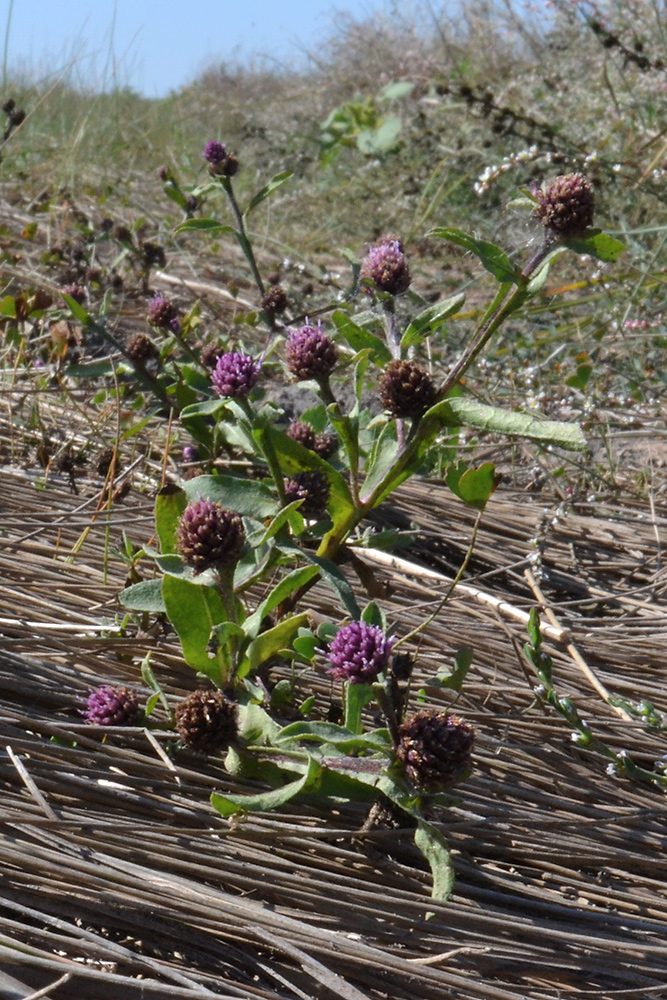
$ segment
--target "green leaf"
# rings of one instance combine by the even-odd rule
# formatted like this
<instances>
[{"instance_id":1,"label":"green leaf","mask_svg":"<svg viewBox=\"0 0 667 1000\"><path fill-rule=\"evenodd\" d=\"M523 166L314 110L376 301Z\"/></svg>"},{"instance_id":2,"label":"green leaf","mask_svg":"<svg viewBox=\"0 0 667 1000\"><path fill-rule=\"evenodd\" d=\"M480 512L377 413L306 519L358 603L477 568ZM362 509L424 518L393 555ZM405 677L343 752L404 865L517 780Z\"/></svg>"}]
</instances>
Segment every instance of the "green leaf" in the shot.
<instances>
[{"instance_id":1,"label":"green leaf","mask_svg":"<svg viewBox=\"0 0 667 1000\"><path fill-rule=\"evenodd\" d=\"M356 752L366 752L370 750L386 752L393 745L387 729L379 729L368 733L356 734L341 726L324 722L303 722L299 721L284 727L274 738L274 743L278 745L284 743L304 741L309 741L333 745L344 754L352 754Z\"/></svg>"},{"instance_id":2,"label":"green leaf","mask_svg":"<svg viewBox=\"0 0 667 1000\"><path fill-rule=\"evenodd\" d=\"M206 674L219 687L223 686L228 679L229 669L221 652L211 656L208 649L213 627L227 620L227 615L219 593L214 588L198 585L179 577L166 575L163 580L162 589L167 614L179 637L185 660L189 666Z\"/></svg>"},{"instance_id":3,"label":"green leaf","mask_svg":"<svg viewBox=\"0 0 667 1000\"><path fill-rule=\"evenodd\" d=\"M244 218L248 217L252 210L290 179L293 175L293 171L289 170L285 170L275 175L251 200L244 212Z\"/></svg>"},{"instance_id":4,"label":"green leaf","mask_svg":"<svg viewBox=\"0 0 667 1000\"><path fill-rule=\"evenodd\" d=\"M284 577L274 588L266 599L261 603L253 614L247 618L244 624L245 634L251 638L255 637L264 618L297 590L308 583L319 574L319 568L312 564L294 570Z\"/></svg>"},{"instance_id":5,"label":"green leaf","mask_svg":"<svg viewBox=\"0 0 667 1000\"><path fill-rule=\"evenodd\" d=\"M361 615L361 621L370 626L375 626L380 628L385 632L387 627L386 617L383 611L375 601L371 601L364 608Z\"/></svg>"},{"instance_id":6,"label":"green leaf","mask_svg":"<svg viewBox=\"0 0 667 1000\"><path fill-rule=\"evenodd\" d=\"M337 330L355 352L370 350L370 357L374 364L382 366L390 362L392 358L391 352L384 341L357 324L343 310L335 310L331 318Z\"/></svg>"},{"instance_id":7,"label":"green leaf","mask_svg":"<svg viewBox=\"0 0 667 1000\"><path fill-rule=\"evenodd\" d=\"M158 614L167 612L162 593L162 578L158 579L141 581L128 587L120 593L118 598L121 604L129 610L147 612Z\"/></svg>"},{"instance_id":8,"label":"green leaf","mask_svg":"<svg viewBox=\"0 0 667 1000\"><path fill-rule=\"evenodd\" d=\"M313 634L301 634L293 642L293 649L305 660L311 662L314 658L318 648L318 640Z\"/></svg>"},{"instance_id":9,"label":"green leaf","mask_svg":"<svg viewBox=\"0 0 667 1000\"><path fill-rule=\"evenodd\" d=\"M340 601L348 614L352 619L359 620L360 612L352 587L336 564L326 558L318 556L308 551L308 550L293 549L302 557L318 567L323 581L328 585Z\"/></svg>"},{"instance_id":10,"label":"green leaf","mask_svg":"<svg viewBox=\"0 0 667 1000\"><path fill-rule=\"evenodd\" d=\"M626 247L623 243L598 230L591 230L585 235L565 239L561 242L570 249L580 254L585 254L604 262L615 262Z\"/></svg>"},{"instance_id":11,"label":"green leaf","mask_svg":"<svg viewBox=\"0 0 667 1000\"><path fill-rule=\"evenodd\" d=\"M477 239L457 229L443 228L436 228L427 235L442 238L462 247L477 256L483 266L501 282L517 282L517 273L509 258L503 249L490 242Z\"/></svg>"},{"instance_id":12,"label":"green leaf","mask_svg":"<svg viewBox=\"0 0 667 1000\"><path fill-rule=\"evenodd\" d=\"M445 688L460 692L473 660L473 651L471 647L463 646L455 653L454 666L451 671L445 670L438 674L434 682L427 682L427 686L433 686L441 688Z\"/></svg>"},{"instance_id":13,"label":"green leaf","mask_svg":"<svg viewBox=\"0 0 667 1000\"><path fill-rule=\"evenodd\" d=\"M73 377L82 378L99 378L111 375L114 371L114 367L110 360L101 360L68 366L65 374Z\"/></svg>"},{"instance_id":14,"label":"green leaf","mask_svg":"<svg viewBox=\"0 0 667 1000\"><path fill-rule=\"evenodd\" d=\"M501 477L495 471L495 464L488 462L475 469L467 467L464 462L460 462L455 466L449 466L446 479L448 487L460 498L466 503L478 510L483 510L499 483Z\"/></svg>"},{"instance_id":15,"label":"green leaf","mask_svg":"<svg viewBox=\"0 0 667 1000\"><path fill-rule=\"evenodd\" d=\"M184 210L187 210L187 200L182 191L175 185L173 183L167 182L164 186L164 192L166 196Z\"/></svg>"},{"instance_id":16,"label":"green leaf","mask_svg":"<svg viewBox=\"0 0 667 1000\"><path fill-rule=\"evenodd\" d=\"M593 372L592 364L583 362L578 365L576 371L573 375L566 379L566 384L571 387L584 390Z\"/></svg>"},{"instance_id":17,"label":"green leaf","mask_svg":"<svg viewBox=\"0 0 667 1000\"><path fill-rule=\"evenodd\" d=\"M260 482L227 475L203 475L187 481L182 485L189 502L203 497L213 502L219 502L226 508L237 512L242 515L260 520L274 516L278 509L277 501L269 489Z\"/></svg>"},{"instance_id":18,"label":"green leaf","mask_svg":"<svg viewBox=\"0 0 667 1000\"><path fill-rule=\"evenodd\" d=\"M413 91L415 84L409 81L394 81L384 86L377 96L378 100L385 101L391 101L400 99L406 97Z\"/></svg>"},{"instance_id":19,"label":"green leaf","mask_svg":"<svg viewBox=\"0 0 667 1000\"><path fill-rule=\"evenodd\" d=\"M190 219L175 227L175 233L190 232L207 232L214 235L222 233L229 233L238 236L237 231L231 226L223 224L214 219L209 218L207 219Z\"/></svg>"},{"instance_id":20,"label":"green leaf","mask_svg":"<svg viewBox=\"0 0 667 1000\"><path fill-rule=\"evenodd\" d=\"M221 815L227 817L243 811L252 812L261 812L273 810L286 804L298 794L317 785L322 772L322 766L313 758L309 758L308 769L302 777L279 788L253 795L224 795L216 793L211 794L211 804Z\"/></svg>"},{"instance_id":21,"label":"green leaf","mask_svg":"<svg viewBox=\"0 0 667 1000\"><path fill-rule=\"evenodd\" d=\"M16 301L14 297L10 295L5 295L0 302L0 315L4 317L15 319L17 315L16 306Z\"/></svg>"},{"instance_id":22,"label":"green leaf","mask_svg":"<svg viewBox=\"0 0 667 1000\"><path fill-rule=\"evenodd\" d=\"M90 325L92 322L91 318L88 312L84 309L82 305L69 295L61 292L63 298L74 318L80 322L85 326Z\"/></svg>"},{"instance_id":23,"label":"green leaf","mask_svg":"<svg viewBox=\"0 0 667 1000\"><path fill-rule=\"evenodd\" d=\"M433 876L431 897L435 900L446 901L452 892L455 876L448 844L442 833L432 824L422 819L418 819L414 837L415 843L429 864Z\"/></svg>"},{"instance_id":24,"label":"green leaf","mask_svg":"<svg viewBox=\"0 0 667 1000\"><path fill-rule=\"evenodd\" d=\"M145 657L141 664L141 675L144 682L154 693L149 700L146 707L146 716L150 715L154 709L159 700L169 716L171 715L171 709L168 701L150 665L151 654L149 652Z\"/></svg>"},{"instance_id":25,"label":"green leaf","mask_svg":"<svg viewBox=\"0 0 667 1000\"><path fill-rule=\"evenodd\" d=\"M190 417L207 415L216 416L218 412L227 407L229 399L214 398L197 403L191 404L183 408L181 412L181 418L185 419Z\"/></svg>"},{"instance_id":26,"label":"green leaf","mask_svg":"<svg viewBox=\"0 0 667 1000\"><path fill-rule=\"evenodd\" d=\"M250 642L243 660L238 668L238 677L243 677L290 645L300 629L308 625L308 614L304 612L287 618L272 628L260 634Z\"/></svg>"},{"instance_id":27,"label":"green leaf","mask_svg":"<svg viewBox=\"0 0 667 1000\"><path fill-rule=\"evenodd\" d=\"M156 526L162 554L177 552L177 543L176 538L179 521L188 503L186 495L182 489L172 483L167 483L157 494L155 509Z\"/></svg>"},{"instance_id":28,"label":"green leaf","mask_svg":"<svg viewBox=\"0 0 667 1000\"><path fill-rule=\"evenodd\" d=\"M362 713L363 709L374 697L372 685L361 683L355 684L345 683L344 690L345 716L345 728L357 736L363 732Z\"/></svg>"},{"instance_id":29,"label":"green leaf","mask_svg":"<svg viewBox=\"0 0 667 1000\"><path fill-rule=\"evenodd\" d=\"M402 129L402 122L400 116L390 116L375 129L362 129L357 136L357 144L359 151L366 155L381 155L396 149Z\"/></svg>"},{"instance_id":30,"label":"green leaf","mask_svg":"<svg viewBox=\"0 0 667 1000\"><path fill-rule=\"evenodd\" d=\"M449 397L431 408L422 419L436 418L447 426L467 425L483 430L527 438L543 443L548 443L570 450L579 450L585 448L586 442L579 424L545 420L528 414L505 410L483 404L466 397Z\"/></svg>"},{"instance_id":31,"label":"green leaf","mask_svg":"<svg viewBox=\"0 0 667 1000\"><path fill-rule=\"evenodd\" d=\"M439 329L445 320L458 311L465 301L465 294L461 293L437 303L429 307L421 313L409 324L404 333L400 345L402 350L406 350L419 344Z\"/></svg>"}]
</instances>

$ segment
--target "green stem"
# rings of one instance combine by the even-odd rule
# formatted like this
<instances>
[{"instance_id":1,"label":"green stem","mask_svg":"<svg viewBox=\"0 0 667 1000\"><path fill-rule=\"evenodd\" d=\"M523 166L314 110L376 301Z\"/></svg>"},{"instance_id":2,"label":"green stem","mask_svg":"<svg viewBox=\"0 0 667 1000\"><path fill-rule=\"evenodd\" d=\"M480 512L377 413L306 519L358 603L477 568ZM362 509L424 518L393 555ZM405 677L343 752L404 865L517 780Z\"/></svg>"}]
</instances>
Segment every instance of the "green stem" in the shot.
<instances>
[{"instance_id":1,"label":"green stem","mask_svg":"<svg viewBox=\"0 0 667 1000\"><path fill-rule=\"evenodd\" d=\"M238 398L236 401L244 413L250 424L252 430L258 432L254 436L260 447L263 457L267 464L279 497L281 505L285 505L285 498L284 479L275 450L269 436L263 433L263 427L256 428L254 411L246 398Z\"/></svg>"},{"instance_id":2,"label":"green stem","mask_svg":"<svg viewBox=\"0 0 667 1000\"><path fill-rule=\"evenodd\" d=\"M356 506L360 505L358 477L359 451L357 437L351 429L349 417L341 413L338 402L331 389L328 377L319 381L319 394L326 407L332 409L331 417L335 427L339 432L347 455L350 472L350 485L352 496Z\"/></svg>"},{"instance_id":3,"label":"green stem","mask_svg":"<svg viewBox=\"0 0 667 1000\"><path fill-rule=\"evenodd\" d=\"M235 196L230 177L221 176L220 182L228 198L238 229L238 239L249 266L252 274L261 296L265 296L265 289L257 264L251 242L248 237L244 219Z\"/></svg>"}]
</instances>

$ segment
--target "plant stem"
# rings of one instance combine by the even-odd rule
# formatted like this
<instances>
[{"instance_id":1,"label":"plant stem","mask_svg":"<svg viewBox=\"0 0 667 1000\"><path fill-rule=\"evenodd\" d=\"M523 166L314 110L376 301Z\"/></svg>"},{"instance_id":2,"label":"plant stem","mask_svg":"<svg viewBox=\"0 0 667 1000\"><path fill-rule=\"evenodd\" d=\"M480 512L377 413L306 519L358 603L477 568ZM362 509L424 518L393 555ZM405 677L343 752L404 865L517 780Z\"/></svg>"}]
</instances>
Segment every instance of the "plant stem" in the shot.
<instances>
[{"instance_id":1,"label":"plant stem","mask_svg":"<svg viewBox=\"0 0 667 1000\"><path fill-rule=\"evenodd\" d=\"M221 176L220 182L228 198L238 228L237 237L261 296L265 296L265 288L257 264L252 245L248 237L244 218L235 196L230 177Z\"/></svg>"}]
</instances>

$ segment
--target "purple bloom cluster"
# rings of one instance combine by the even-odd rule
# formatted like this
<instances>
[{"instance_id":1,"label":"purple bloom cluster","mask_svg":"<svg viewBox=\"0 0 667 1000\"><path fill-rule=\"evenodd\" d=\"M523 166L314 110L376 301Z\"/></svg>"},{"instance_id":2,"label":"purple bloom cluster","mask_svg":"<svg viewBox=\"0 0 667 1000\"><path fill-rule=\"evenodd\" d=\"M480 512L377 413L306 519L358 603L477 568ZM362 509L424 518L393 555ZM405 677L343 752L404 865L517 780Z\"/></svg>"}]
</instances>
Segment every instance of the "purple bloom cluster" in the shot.
<instances>
[{"instance_id":1,"label":"purple bloom cluster","mask_svg":"<svg viewBox=\"0 0 667 1000\"><path fill-rule=\"evenodd\" d=\"M338 352L336 346L330 338L322 332L321 326L306 325L300 329L290 332L286 346L286 357L288 368L298 381L312 380L320 380L328 377L335 367L338 357Z\"/></svg>"},{"instance_id":2,"label":"purple bloom cluster","mask_svg":"<svg viewBox=\"0 0 667 1000\"><path fill-rule=\"evenodd\" d=\"M361 278L370 280L377 289L395 295L405 292L411 283L411 278L406 258L403 252L401 241L396 237L386 236L380 238L369 250L366 257L362 261L360 274Z\"/></svg>"},{"instance_id":3,"label":"purple bloom cluster","mask_svg":"<svg viewBox=\"0 0 667 1000\"><path fill-rule=\"evenodd\" d=\"M178 322L177 317L177 309L174 303L161 294L156 293L149 304L147 319L150 324L161 329L173 329L174 321Z\"/></svg>"},{"instance_id":4,"label":"purple bloom cluster","mask_svg":"<svg viewBox=\"0 0 667 1000\"><path fill-rule=\"evenodd\" d=\"M220 142L215 140L210 140L206 145L203 151L202 155L211 165L218 166L224 162L227 157L227 153L226 144Z\"/></svg>"},{"instance_id":5,"label":"purple bloom cluster","mask_svg":"<svg viewBox=\"0 0 667 1000\"><path fill-rule=\"evenodd\" d=\"M117 687L109 685L103 685L90 692L86 702L86 707L83 713L86 722L91 725L112 726L135 725L138 721L140 713L139 699L136 692L125 687Z\"/></svg>"},{"instance_id":6,"label":"purple bloom cluster","mask_svg":"<svg viewBox=\"0 0 667 1000\"><path fill-rule=\"evenodd\" d=\"M333 665L329 673L337 679L346 680L351 683L372 683L387 666L394 640L385 636L381 628L361 622L353 622L341 627L330 644L327 653L328 659Z\"/></svg>"},{"instance_id":7,"label":"purple bloom cluster","mask_svg":"<svg viewBox=\"0 0 667 1000\"><path fill-rule=\"evenodd\" d=\"M189 503L179 521L177 533L177 547L185 563L193 567L196 575L210 568L215 568L236 563L241 553L245 540L245 531L241 517L238 513L224 509L221 504L203 499Z\"/></svg>"},{"instance_id":8,"label":"purple bloom cluster","mask_svg":"<svg viewBox=\"0 0 667 1000\"><path fill-rule=\"evenodd\" d=\"M252 357L241 352L228 352L220 356L211 375L211 381L216 392L220 397L235 398L246 398L258 380L261 364Z\"/></svg>"}]
</instances>

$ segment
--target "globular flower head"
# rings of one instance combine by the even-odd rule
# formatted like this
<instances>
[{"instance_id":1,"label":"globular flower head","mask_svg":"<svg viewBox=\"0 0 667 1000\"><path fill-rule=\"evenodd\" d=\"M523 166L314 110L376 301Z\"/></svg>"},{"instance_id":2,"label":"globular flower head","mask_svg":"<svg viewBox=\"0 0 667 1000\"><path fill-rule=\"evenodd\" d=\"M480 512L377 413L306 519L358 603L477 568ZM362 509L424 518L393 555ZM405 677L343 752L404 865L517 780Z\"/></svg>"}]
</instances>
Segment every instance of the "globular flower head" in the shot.
<instances>
[{"instance_id":1,"label":"globular flower head","mask_svg":"<svg viewBox=\"0 0 667 1000\"><path fill-rule=\"evenodd\" d=\"M475 739L474 727L455 715L442 713L435 710L421 710L400 726L396 755L411 782L419 789L429 792L445 790L455 784L468 774L472 765L471 755Z\"/></svg>"},{"instance_id":2,"label":"globular flower head","mask_svg":"<svg viewBox=\"0 0 667 1000\"><path fill-rule=\"evenodd\" d=\"M226 750L235 739L238 733L237 706L221 692L216 690L195 690L177 706L175 713L175 727L182 741L188 748L200 753L208 753Z\"/></svg>"},{"instance_id":3,"label":"globular flower head","mask_svg":"<svg viewBox=\"0 0 667 1000\"><path fill-rule=\"evenodd\" d=\"M578 235L593 225L595 204L593 188L587 178L579 172L560 176L545 184L537 193L537 204L533 212L544 226L555 234L566 237Z\"/></svg>"},{"instance_id":4,"label":"globular flower head","mask_svg":"<svg viewBox=\"0 0 667 1000\"><path fill-rule=\"evenodd\" d=\"M163 268L166 264L166 256L164 250L160 245L150 241L146 241L141 244L141 250L146 268L158 267Z\"/></svg>"},{"instance_id":5,"label":"globular flower head","mask_svg":"<svg viewBox=\"0 0 667 1000\"><path fill-rule=\"evenodd\" d=\"M202 154L209 164L209 171L214 175L223 175L229 177L233 176L238 170L238 161L234 155L227 152L226 145L215 140L211 140L206 145Z\"/></svg>"},{"instance_id":6,"label":"globular flower head","mask_svg":"<svg viewBox=\"0 0 667 1000\"><path fill-rule=\"evenodd\" d=\"M77 284L68 284L62 288L63 294L67 295L80 305L84 303L86 297L86 293L84 288Z\"/></svg>"},{"instance_id":7,"label":"globular flower head","mask_svg":"<svg viewBox=\"0 0 667 1000\"><path fill-rule=\"evenodd\" d=\"M193 445L185 445L182 451L182 457L184 462L190 463L199 461L200 455L198 447Z\"/></svg>"},{"instance_id":8,"label":"globular flower head","mask_svg":"<svg viewBox=\"0 0 667 1000\"><path fill-rule=\"evenodd\" d=\"M308 423L304 421L294 421L289 426L286 433L290 438L300 444L307 449L314 450L315 440L315 432L312 426Z\"/></svg>"},{"instance_id":9,"label":"globular flower head","mask_svg":"<svg viewBox=\"0 0 667 1000\"><path fill-rule=\"evenodd\" d=\"M318 470L298 472L293 478L285 480L284 485L286 503L290 503L299 500L303 501L300 510L305 517L315 519L322 519L326 514L326 509L330 493L330 487L326 475Z\"/></svg>"},{"instance_id":10,"label":"globular flower head","mask_svg":"<svg viewBox=\"0 0 667 1000\"><path fill-rule=\"evenodd\" d=\"M387 365L379 381L379 390L382 403L393 415L400 418L421 416L435 402L436 394L435 386L428 372L412 361L394 360Z\"/></svg>"},{"instance_id":11,"label":"globular flower head","mask_svg":"<svg viewBox=\"0 0 667 1000\"><path fill-rule=\"evenodd\" d=\"M298 381L326 379L335 367L338 357L338 350L332 340L322 332L321 326L307 325L290 333L286 345L286 357L288 368Z\"/></svg>"},{"instance_id":12,"label":"globular flower head","mask_svg":"<svg viewBox=\"0 0 667 1000\"><path fill-rule=\"evenodd\" d=\"M177 317L177 309L175 305L164 296L159 294L155 294L149 305L147 318L149 323L154 326L163 329L170 329L172 323Z\"/></svg>"},{"instance_id":13,"label":"globular flower head","mask_svg":"<svg viewBox=\"0 0 667 1000\"><path fill-rule=\"evenodd\" d=\"M338 450L338 438L334 435L326 432L322 432L316 435L313 449L318 456L326 460L332 456Z\"/></svg>"},{"instance_id":14,"label":"globular flower head","mask_svg":"<svg viewBox=\"0 0 667 1000\"><path fill-rule=\"evenodd\" d=\"M234 564L240 556L245 540L245 531L241 517L238 513L224 509L221 504L202 499L188 504L180 520L177 531L177 547L186 564L193 567L196 575L210 568L218 568Z\"/></svg>"},{"instance_id":15,"label":"globular flower head","mask_svg":"<svg viewBox=\"0 0 667 1000\"><path fill-rule=\"evenodd\" d=\"M102 685L91 692L88 696L83 714L87 723L92 725L109 726L131 726L137 724L141 713L139 698L136 692L123 686Z\"/></svg>"},{"instance_id":16,"label":"globular flower head","mask_svg":"<svg viewBox=\"0 0 667 1000\"><path fill-rule=\"evenodd\" d=\"M159 353L155 344L145 334L135 334L130 340L126 347L126 351L129 358L139 365L143 365L148 361L156 357Z\"/></svg>"},{"instance_id":17,"label":"globular flower head","mask_svg":"<svg viewBox=\"0 0 667 1000\"><path fill-rule=\"evenodd\" d=\"M380 627L354 621L341 627L328 647L327 656L333 666L329 673L337 679L346 680L351 683L372 683L387 666L394 640L386 636Z\"/></svg>"},{"instance_id":18,"label":"globular flower head","mask_svg":"<svg viewBox=\"0 0 667 1000\"><path fill-rule=\"evenodd\" d=\"M226 144L220 142L215 140L210 140L205 146L202 154L209 164L214 166L218 166L223 163L227 156Z\"/></svg>"},{"instance_id":19,"label":"globular flower head","mask_svg":"<svg viewBox=\"0 0 667 1000\"><path fill-rule=\"evenodd\" d=\"M262 309L271 315L275 315L284 312L288 305L288 300L287 295L284 289L281 285L277 284L268 289L263 297L262 302Z\"/></svg>"},{"instance_id":20,"label":"globular flower head","mask_svg":"<svg viewBox=\"0 0 667 1000\"><path fill-rule=\"evenodd\" d=\"M222 397L233 398L243 398L248 396L258 379L261 365L252 357L241 352L228 352L219 356L211 377L212 384L217 394Z\"/></svg>"},{"instance_id":21,"label":"globular flower head","mask_svg":"<svg viewBox=\"0 0 667 1000\"><path fill-rule=\"evenodd\" d=\"M362 279L368 279L376 289L395 295L405 292L410 284L411 278L407 262L400 239L392 236L382 236L368 250L366 257L362 260L360 275Z\"/></svg>"}]
</instances>

